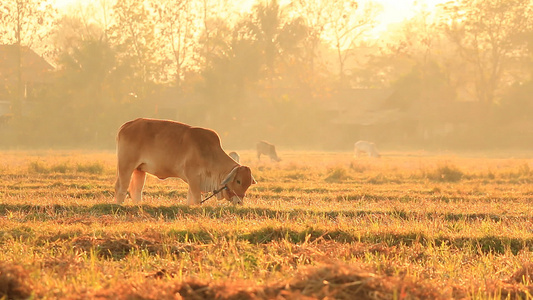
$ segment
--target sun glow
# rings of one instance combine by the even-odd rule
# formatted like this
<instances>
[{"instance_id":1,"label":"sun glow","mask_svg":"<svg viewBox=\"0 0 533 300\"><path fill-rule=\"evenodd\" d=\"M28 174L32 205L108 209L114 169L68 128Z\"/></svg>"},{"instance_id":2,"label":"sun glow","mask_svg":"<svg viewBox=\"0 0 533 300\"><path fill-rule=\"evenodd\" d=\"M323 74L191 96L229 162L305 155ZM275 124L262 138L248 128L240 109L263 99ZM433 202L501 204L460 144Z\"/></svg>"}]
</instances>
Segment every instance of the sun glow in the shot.
<instances>
[{"instance_id":1,"label":"sun glow","mask_svg":"<svg viewBox=\"0 0 533 300\"><path fill-rule=\"evenodd\" d=\"M414 17L417 12L421 10L433 11L438 4L448 2L448 0L373 0L373 2L377 2L383 6L383 12L378 16L377 20L379 24L374 31L378 33L386 30L392 24L399 23L407 19Z\"/></svg>"}]
</instances>

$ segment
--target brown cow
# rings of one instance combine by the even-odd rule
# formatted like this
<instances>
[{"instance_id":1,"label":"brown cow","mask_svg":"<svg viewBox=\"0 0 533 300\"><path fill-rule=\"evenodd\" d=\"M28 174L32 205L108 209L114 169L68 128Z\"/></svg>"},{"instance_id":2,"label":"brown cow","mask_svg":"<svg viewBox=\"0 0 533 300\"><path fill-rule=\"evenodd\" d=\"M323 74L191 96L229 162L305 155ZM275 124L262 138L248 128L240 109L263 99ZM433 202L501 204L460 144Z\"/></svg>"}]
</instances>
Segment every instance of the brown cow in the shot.
<instances>
[{"instance_id":1,"label":"brown cow","mask_svg":"<svg viewBox=\"0 0 533 300\"><path fill-rule=\"evenodd\" d=\"M173 121L139 118L124 124L120 127L117 137L117 155L118 159L117 176L115 187L115 197L118 204L123 203L128 190L135 203L140 203L147 172L160 178L177 177L185 181L189 186L187 197L187 204L201 204L201 193L223 188L221 193L217 194L217 198L230 200L235 204L241 204L246 192L250 185L256 183L249 167L240 165L227 155L222 149L219 137L213 130L197 127Z\"/></svg>"},{"instance_id":2,"label":"brown cow","mask_svg":"<svg viewBox=\"0 0 533 300\"><path fill-rule=\"evenodd\" d=\"M262 154L268 156L273 160L278 162L282 160L277 156L276 150L274 145L269 143L265 141L261 141L256 144L257 153L257 157L259 161Z\"/></svg>"}]
</instances>

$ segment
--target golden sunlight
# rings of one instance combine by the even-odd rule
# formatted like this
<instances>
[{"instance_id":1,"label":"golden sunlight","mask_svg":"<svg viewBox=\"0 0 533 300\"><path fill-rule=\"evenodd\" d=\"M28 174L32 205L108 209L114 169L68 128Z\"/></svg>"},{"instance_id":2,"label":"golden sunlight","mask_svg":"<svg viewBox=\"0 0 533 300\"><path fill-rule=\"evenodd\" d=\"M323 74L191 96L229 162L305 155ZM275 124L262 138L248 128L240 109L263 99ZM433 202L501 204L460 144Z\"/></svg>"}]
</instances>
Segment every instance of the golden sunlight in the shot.
<instances>
[{"instance_id":1,"label":"golden sunlight","mask_svg":"<svg viewBox=\"0 0 533 300\"><path fill-rule=\"evenodd\" d=\"M374 32L378 33L387 30L388 26L392 24L401 22L414 16L416 12L422 10L433 11L438 4L448 2L448 0L373 0L373 2L377 2L383 6L383 12L378 17L379 24Z\"/></svg>"}]
</instances>

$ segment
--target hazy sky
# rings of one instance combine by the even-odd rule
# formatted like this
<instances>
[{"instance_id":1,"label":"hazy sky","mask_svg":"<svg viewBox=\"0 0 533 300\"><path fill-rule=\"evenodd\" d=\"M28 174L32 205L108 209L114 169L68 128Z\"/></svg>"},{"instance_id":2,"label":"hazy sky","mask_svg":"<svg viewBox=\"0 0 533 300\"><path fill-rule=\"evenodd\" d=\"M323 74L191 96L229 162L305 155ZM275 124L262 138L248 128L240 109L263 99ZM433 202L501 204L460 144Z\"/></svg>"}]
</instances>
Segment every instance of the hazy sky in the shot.
<instances>
[{"instance_id":1,"label":"hazy sky","mask_svg":"<svg viewBox=\"0 0 533 300\"><path fill-rule=\"evenodd\" d=\"M412 17L417 9L420 9L421 5L425 5L429 9L433 8L437 4L446 2L450 0L372 0L383 5L384 9L383 13L378 18L380 24L376 31L385 30L389 24L403 21L406 18ZM95 0L54 0L56 4L59 8L65 7L72 3L81 2L89 2ZM291 0L281 0L280 3L288 2ZM249 0L252 4L256 2L255 0ZM242 1L245 3L248 1Z\"/></svg>"}]
</instances>

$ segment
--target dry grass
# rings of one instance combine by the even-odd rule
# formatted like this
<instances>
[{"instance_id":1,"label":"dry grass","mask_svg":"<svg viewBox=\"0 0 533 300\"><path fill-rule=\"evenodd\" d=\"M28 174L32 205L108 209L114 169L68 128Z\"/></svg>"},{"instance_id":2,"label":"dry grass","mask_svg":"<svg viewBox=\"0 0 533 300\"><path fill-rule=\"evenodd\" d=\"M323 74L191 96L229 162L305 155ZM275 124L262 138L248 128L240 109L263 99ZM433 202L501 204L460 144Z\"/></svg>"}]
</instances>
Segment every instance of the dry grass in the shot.
<instances>
[{"instance_id":1,"label":"dry grass","mask_svg":"<svg viewBox=\"0 0 533 300\"><path fill-rule=\"evenodd\" d=\"M252 152L240 151L241 161L251 166L259 184L251 188L244 206L234 207L222 201L211 200L202 206L192 207L185 206L186 184L174 179L162 181L148 177L142 206L133 206L129 198L123 207L112 203L115 174L114 153L42 151L41 152L0 152L0 298L19 299L30 297L46 299L314 299L529 299L533 292L533 214L531 208L533 173L530 169L532 161L525 152L506 159L501 153L482 158L471 155L431 155L424 153L392 153L379 159L354 159L350 153L282 152L283 162L256 161Z\"/></svg>"}]
</instances>

